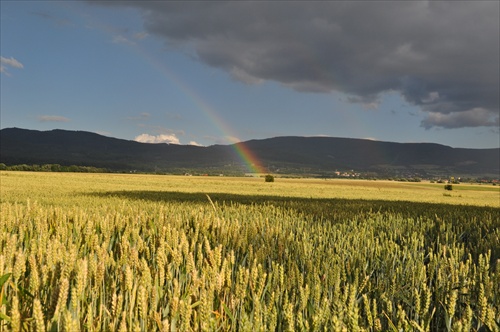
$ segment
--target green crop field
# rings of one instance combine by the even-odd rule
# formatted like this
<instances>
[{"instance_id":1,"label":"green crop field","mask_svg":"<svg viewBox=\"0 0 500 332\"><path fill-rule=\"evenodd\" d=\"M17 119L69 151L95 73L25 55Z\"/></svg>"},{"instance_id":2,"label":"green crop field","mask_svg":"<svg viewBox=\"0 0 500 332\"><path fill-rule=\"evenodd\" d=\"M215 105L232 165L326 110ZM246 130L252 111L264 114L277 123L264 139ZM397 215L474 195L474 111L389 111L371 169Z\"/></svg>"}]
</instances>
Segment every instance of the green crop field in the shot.
<instances>
[{"instance_id":1,"label":"green crop field","mask_svg":"<svg viewBox=\"0 0 500 332\"><path fill-rule=\"evenodd\" d=\"M277 179L267 184L263 178L191 177L149 175L0 172L0 282L1 288L0 331L372 331L500 331L500 190L496 185L453 184L453 191L445 191L443 184L350 180Z\"/></svg>"}]
</instances>

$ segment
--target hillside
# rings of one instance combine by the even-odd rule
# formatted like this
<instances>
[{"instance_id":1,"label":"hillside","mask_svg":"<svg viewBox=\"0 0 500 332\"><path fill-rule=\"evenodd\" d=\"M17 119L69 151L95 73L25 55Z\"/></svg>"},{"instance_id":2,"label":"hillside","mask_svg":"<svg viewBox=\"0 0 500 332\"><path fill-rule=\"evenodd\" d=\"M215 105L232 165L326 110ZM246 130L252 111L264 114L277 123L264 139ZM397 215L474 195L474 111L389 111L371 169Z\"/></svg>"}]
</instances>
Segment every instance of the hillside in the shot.
<instances>
[{"instance_id":1,"label":"hillside","mask_svg":"<svg viewBox=\"0 0 500 332\"><path fill-rule=\"evenodd\" d=\"M204 147L168 144L150 144L108 137L89 132L60 130L40 131L15 128L0 129L0 162L7 165L34 164L84 165L106 168L114 171L177 172L191 171L218 172L230 174L241 174L248 171L243 162L236 152L237 145L245 145L269 172L288 174L333 175L335 171L346 171L350 170L377 175L395 175L446 176L451 175L488 176L499 177L500 149L475 149L453 148L443 145L428 143L394 143L359 139L324 137L280 137L258 140L252 140L234 145L216 145Z\"/></svg>"}]
</instances>

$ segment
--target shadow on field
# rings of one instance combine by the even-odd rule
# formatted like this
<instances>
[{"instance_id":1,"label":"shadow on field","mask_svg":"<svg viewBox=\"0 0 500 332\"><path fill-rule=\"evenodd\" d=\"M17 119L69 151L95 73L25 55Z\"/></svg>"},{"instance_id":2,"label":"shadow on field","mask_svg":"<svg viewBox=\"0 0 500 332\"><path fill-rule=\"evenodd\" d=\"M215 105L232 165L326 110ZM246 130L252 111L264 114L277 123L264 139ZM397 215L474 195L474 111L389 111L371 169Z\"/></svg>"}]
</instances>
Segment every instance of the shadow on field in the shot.
<instances>
[{"instance_id":1,"label":"shadow on field","mask_svg":"<svg viewBox=\"0 0 500 332\"><path fill-rule=\"evenodd\" d=\"M340 222L344 221L354 214L369 214L375 212L394 212L402 210L410 210L406 204L375 200L371 201L365 200L329 199L311 198L289 197L266 195L249 195L222 193L206 193L198 192L190 193L170 191L110 191L108 192L96 193L92 195L103 197L118 197L123 199L136 200L143 200L157 202L173 202L209 205L211 200L216 205L217 209L224 210L225 206L237 204L257 206L262 205L270 205L281 208L290 210L291 209L309 216L316 220L327 220L335 222Z\"/></svg>"},{"instance_id":2,"label":"shadow on field","mask_svg":"<svg viewBox=\"0 0 500 332\"><path fill-rule=\"evenodd\" d=\"M385 214L396 214L402 217L415 219L423 217L434 219L438 216L442 218L448 217L452 219L458 217L467 219L472 218L479 220L487 215L499 215L500 210L492 207L462 206L443 204L402 201L374 200L327 198L307 198L264 195L250 195L219 193L206 193L198 192L190 193L171 191L153 191L141 190L139 191L110 191L89 194L91 195L104 198L109 197L114 197L131 200L141 200L157 202L175 202L205 204L211 204L210 199L219 209L231 204L254 205L271 205L288 209L292 209L311 216L315 218L326 219L330 221L344 221L347 216L378 213Z\"/></svg>"},{"instance_id":3,"label":"shadow on field","mask_svg":"<svg viewBox=\"0 0 500 332\"><path fill-rule=\"evenodd\" d=\"M181 203L209 205L213 203L216 209L222 211L229 207L240 205L257 206L271 206L300 213L316 222L338 224L357 222L367 222L379 218L388 221L393 218L410 220L417 224L426 225L425 230L426 246L438 248L440 236L448 228L454 235L446 241L461 243L469 250L474 253L472 258L477 259L477 253L491 251L490 264L496 266L496 261L500 256L500 240L496 235L496 229L500 229L500 209L492 207L485 207L400 201L348 199L333 198L329 199L288 197L265 195L249 195L218 193L190 193L167 191L142 191L113 191L85 194L103 198L117 198L127 200L147 201L169 203ZM381 228L382 232L391 231Z\"/></svg>"},{"instance_id":4,"label":"shadow on field","mask_svg":"<svg viewBox=\"0 0 500 332\"><path fill-rule=\"evenodd\" d=\"M352 211L361 212L367 211L372 212L400 212L405 210L414 212L416 205L431 206L436 204L409 202L378 200L374 200L327 198L309 198L263 195L249 195L222 193L213 192L213 193L196 192L190 193L171 191L112 191L96 193L90 195L101 197L115 197L132 200L141 200L157 202L177 202L188 203L211 204L210 201L219 206L232 204L253 205L270 205L287 207L312 206L316 207L321 206L326 206L339 209L347 209Z\"/></svg>"},{"instance_id":5,"label":"shadow on field","mask_svg":"<svg viewBox=\"0 0 500 332\"><path fill-rule=\"evenodd\" d=\"M173 191L152 191L143 190L139 191L111 191L91 194L94 195L104 197L118 197L126 199L139 200L146 200L160 202L176 202L209 203L208 195L213 202L223 203L222 202L228 203L230 202L244 204L260 204L268 202L284 202L292 200L304 200L311 201L309 199L264 195L247 195L223 193L214 193L194 192L190 193Z\"/></svg>"}]
</instances>

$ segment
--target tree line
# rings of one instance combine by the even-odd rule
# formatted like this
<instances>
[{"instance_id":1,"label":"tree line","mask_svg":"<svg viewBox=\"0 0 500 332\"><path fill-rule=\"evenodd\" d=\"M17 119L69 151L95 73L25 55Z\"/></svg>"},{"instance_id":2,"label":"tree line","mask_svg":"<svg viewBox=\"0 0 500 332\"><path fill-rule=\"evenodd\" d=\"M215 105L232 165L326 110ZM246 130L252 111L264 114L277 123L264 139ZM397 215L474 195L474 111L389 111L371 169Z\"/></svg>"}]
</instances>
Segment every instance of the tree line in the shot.
<instances>
[{"instance_id":1,"label":"tree line","mask_svg":"<svg viewBox=\"0 0 500 332\"><path fill-rule=\"evenodd\" d=\"M100 168L92 166L83 166L73 165L67 166L56 164L46 164L40 165L36 164L30 165L24 164L7 166L6 164L0 162L0 170L21 171L49 172L70 172L93 173L98 173L109 172L109 170L105 168Z\"/></svg>"}]
</instances>

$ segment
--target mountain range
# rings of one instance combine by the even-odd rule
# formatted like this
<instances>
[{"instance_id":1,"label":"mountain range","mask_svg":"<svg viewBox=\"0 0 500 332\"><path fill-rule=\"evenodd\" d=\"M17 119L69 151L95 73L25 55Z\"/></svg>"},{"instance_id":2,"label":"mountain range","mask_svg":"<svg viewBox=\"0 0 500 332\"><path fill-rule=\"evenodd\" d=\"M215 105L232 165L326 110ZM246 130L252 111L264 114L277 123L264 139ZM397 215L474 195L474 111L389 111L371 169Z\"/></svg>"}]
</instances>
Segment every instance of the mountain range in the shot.
<instances>
[{"instance_id":1,"label":"mountain range","mask_svg":"<svg viewBox=\"0 0 500 332\"><path fill-rule=\"evenodd\" d=\"M107 169L111 171L127 171L177 173L192 172L214 174L243 174L249 172L247 163L250 151L253 161L257 160L269 173L290 175L329 176L358 173L375 176L395 176L444 177L449 176L500 177L500 149L477 149L457 148L431 143L403 143L385 142L361 139L326 137L279 137L247 141L229 145L215 145L204 147L188 145L139 143L139 142L108 137L91 132L59 130L42 131L14 128L0 129L0 162L7 165L32 164L49 164L91 166Z\"/></svg>"}]
</instances>

